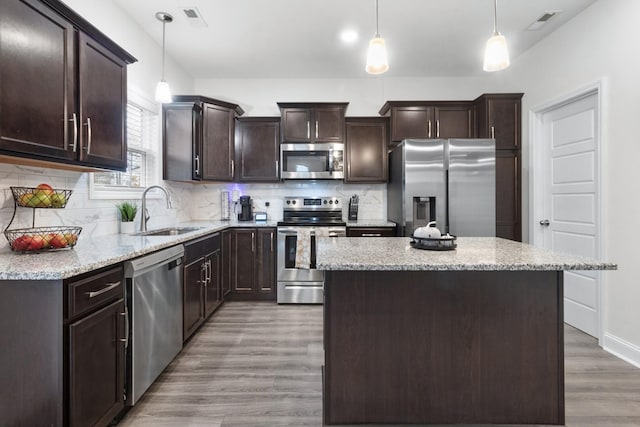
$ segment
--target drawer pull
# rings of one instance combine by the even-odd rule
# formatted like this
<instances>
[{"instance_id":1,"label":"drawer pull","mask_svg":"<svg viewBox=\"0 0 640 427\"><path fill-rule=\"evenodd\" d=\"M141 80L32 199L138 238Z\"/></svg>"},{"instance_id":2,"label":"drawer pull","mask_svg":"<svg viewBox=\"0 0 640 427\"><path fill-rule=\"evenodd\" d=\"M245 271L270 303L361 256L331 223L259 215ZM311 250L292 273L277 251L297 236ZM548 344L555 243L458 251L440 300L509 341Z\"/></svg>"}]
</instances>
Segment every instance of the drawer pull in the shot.
<instances>
[{"instance_id":1,"label":"drawer pull","mask_svg":"<svg viewBox=\"0 0 640 427\"><path fill-rule=\"evenodd\" d=\"M362 233L362 237L380 237L383 236L379 233Z\"/></svg>"},{"instance_id":2,"label":"drawer pull","mask_svg":"<svg viewBox=\"0 0 640 427\"><path fill-rule=\"evenodd\" d=\"M102 289L98 291L89 292L85 293L90 297L88 298L93 298L97 296L101 295L121 285L120 281L117 282L109 284Z\"/></svg>"}]
</instances>

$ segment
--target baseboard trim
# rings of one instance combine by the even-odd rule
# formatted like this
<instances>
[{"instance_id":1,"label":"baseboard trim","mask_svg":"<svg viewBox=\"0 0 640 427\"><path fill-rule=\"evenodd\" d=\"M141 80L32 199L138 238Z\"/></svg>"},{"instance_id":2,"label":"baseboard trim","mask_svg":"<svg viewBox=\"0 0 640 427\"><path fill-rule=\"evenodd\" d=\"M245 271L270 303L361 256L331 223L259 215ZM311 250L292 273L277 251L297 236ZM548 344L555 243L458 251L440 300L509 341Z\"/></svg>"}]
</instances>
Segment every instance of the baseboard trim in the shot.
<instances>
[{"instance_id":1,"label":"baseboard trim","mask_svg":"<svg viewBox=\"0 0 640 427\"><path fill-rule=\"evenodd\" d=\"M614 335L607 333L606 332L602 343L604 350L637 367L640 368L640 347L624 340Z\"/></svg>"}]
</instances>

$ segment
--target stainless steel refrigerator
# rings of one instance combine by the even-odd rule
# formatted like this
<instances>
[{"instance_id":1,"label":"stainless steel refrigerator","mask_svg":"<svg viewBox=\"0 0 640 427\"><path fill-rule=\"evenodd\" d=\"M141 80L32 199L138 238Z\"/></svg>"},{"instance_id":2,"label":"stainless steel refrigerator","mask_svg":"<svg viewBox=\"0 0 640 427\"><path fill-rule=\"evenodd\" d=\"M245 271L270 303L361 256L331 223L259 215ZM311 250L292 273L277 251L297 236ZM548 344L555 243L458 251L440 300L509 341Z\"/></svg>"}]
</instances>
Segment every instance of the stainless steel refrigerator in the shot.
<instances>
[{"instance_id":1,"label":"stainless steel refrigerator","mask_svg":"<svg viewBox=\"0 0 640 427\"><path fill-rule=\"evenodd\" d=\"M433 139L425 140L409 139L403 141L389 153L389 180L387 190L387 215L389 220L397 223L397 236L411 236L417 227L424 226L431 221L436 221L439 230L461 237L495 236L495 139Z\"/></svg>"}]
</instances>

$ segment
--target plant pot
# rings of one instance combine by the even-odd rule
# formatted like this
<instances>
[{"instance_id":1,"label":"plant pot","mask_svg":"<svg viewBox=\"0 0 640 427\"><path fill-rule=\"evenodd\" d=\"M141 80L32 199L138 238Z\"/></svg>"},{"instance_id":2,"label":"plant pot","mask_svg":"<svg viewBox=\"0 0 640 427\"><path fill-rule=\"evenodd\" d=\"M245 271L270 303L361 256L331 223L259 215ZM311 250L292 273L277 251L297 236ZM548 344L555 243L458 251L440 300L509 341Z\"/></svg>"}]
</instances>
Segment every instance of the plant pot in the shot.
<instances>
[{"instance_id":1,"label":"plant pot","mask_svg":"<svg viewBox=\"0 0 640 427\"><path fill-rule=\"evenodd\" d=\"M134 222L132 221L128 221L130 222L120 222L120 233L123 234L133 234L135 231Z\"/></svg>"}]
</instances>

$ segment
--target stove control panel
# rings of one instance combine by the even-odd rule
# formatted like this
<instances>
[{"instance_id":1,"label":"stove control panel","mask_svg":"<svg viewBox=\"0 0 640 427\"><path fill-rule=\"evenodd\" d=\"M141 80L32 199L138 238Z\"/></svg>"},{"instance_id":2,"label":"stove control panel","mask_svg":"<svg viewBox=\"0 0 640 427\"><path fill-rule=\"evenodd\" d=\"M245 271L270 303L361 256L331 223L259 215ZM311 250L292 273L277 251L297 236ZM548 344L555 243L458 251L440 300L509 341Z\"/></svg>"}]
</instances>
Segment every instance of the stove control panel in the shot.
<instances>
[{"instance_id":1,"label":"stove control panel","mask_svg":"<svg viewBox=\"0 0 640 427\"><path fill-rule=\"evenodd\" d=\"M330 210L341 209L340 199L337 197L285 197L283 205L284 210Z\"/></svg>"}]
</instances>

